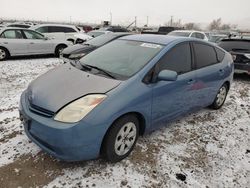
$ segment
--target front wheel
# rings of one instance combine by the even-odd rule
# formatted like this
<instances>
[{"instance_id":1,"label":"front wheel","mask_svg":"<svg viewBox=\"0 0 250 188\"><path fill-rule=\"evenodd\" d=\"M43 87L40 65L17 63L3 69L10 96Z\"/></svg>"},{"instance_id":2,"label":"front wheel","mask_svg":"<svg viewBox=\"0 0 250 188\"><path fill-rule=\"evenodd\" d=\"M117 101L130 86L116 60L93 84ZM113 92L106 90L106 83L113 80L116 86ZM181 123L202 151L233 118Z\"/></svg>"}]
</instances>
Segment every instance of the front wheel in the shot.
<instances>
[{"instance_id":1,"label":"front wheel","mask_svg":"<svg viewBox=\"0 0 250 188\"><path fill-rule=\"evenodd\" d=\"M109 131L105 137L104 143L103 146L103 152L104 156L108 161L112 162L116 162L120 161L128 156L132 151L135 145L138 138L139 132L139 122L135 115L126 115L119 119L114 123Z\"/></svg>"},{"instance_id":2,"label":"front wheel","mask_svg":"<svg viewBox=\"0 0 250 188\"><path fill-rule=\"evenodd\" d=\"M55 56L58 57L59 57L62 52L67 46L65 45L58 45L55 50Z\"/></svg>"},{"instance_id":3,"label":"front wheel","mask_svg":"<svg viewBox=\"0 0 250 188\"><path fill-rule=\"evenodd\" d=\"M220 109L223 105L226 99L229 88L228 88L227 84L223 84L219 90L213 103L210 107L210 108L215 109Z\"/></svg>"}]
</instances>

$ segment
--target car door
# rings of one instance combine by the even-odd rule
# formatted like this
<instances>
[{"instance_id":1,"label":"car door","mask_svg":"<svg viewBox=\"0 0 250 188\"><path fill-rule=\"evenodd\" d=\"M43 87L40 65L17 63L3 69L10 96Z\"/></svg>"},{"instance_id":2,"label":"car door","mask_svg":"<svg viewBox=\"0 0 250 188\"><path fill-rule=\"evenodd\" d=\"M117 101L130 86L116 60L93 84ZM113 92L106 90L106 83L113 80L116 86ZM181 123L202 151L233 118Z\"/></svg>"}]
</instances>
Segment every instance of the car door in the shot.
<instances>
[{"instance_id":1,"label":"car door","mask_svg":"<svg viewBox=\"0 0 250 188\"><path fill-rule=\"evenodd\" d=\"M20 29L6 29L1 35L1 41L2 45L6 47L10 52L11 55L23 55L27 54L28 44L26 40L25 40L23 35Z\"/></svg>"},{"instance_id":2,"label":"car door","mask_svg":"<svg viewBox=\"0 0 250 188\"><path fill-rule=\"evenodd\" d=\"M54 50L53 45L50 40L48 40L42 35L34 31L30 30L23 30L24 35L26 39L28 42L28 51L32 54L45 54L54 53Z\"/></svg>"},{"instance_id":3,"label":"car door","mask_svg":"<svg viewBox=\"0 0 250 188\"><path fill-rule=\"evenodd\" d=\"M218 90L223 83L223 81L225 77L225 66L218 60L216 52L214 47L206 43L198 42L193 42L192 44L194 51L195 65L196 71L196 83L195 88L197 92L197 106L202 107L208 106L208 105L212 104L213 101Z\"/></svg>"},{"instance_id":4,"label":"car door","mask_svg":"<svg viewBox=\"0 0 250 188\"><path fill-rule=\"evenodd\" d=\"M195 93L193 93L193 86L195 83L195 74L192 67L192 58L190 44L188 43L183 43L176 46L165 54L161 59L156 65L155 70L155 77L163 70L170 70L175 71L179 74L176 81L158 81L152 85L153 90L152 109L152 125L154 125L153 129L157 127L163 123L171 120L182 114L186 113L192 106L193 100Z\"/></svg>"}]
</instances>

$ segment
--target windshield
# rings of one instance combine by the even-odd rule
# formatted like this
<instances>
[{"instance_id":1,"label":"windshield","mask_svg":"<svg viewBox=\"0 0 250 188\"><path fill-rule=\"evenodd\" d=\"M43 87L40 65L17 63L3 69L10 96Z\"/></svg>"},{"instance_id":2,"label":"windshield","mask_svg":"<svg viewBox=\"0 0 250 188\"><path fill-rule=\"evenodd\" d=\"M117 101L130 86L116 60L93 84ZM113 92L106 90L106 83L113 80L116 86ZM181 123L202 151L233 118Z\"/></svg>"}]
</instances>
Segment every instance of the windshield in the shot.
<instances>
[{"instance_id":1,"label":"windshield","mask_svg":"<svg viewBox=\"0 0 250 188\"><path fill-rule=\"evenodd\" d=\"M120 40L119 39L111 42L83 57L80 61L82 65L89 65L94 66L113 74L119 79L127 79L133 75L141 69L159 52L160 52L163 46L156 44L141 42L136 41Z\"/></svg>"},{"instance_id":2,"label":"windshield","mask_svg":"<svg viewBox=\"0 0 250 188\"><path fill-rule=\"evenodd\" d=\"M90 40L85 43L86 44L88 44L94 46L101 46L110 41L114 39L115 37L116 39L116 36L112 34L106 34L99 36Z\"/></svg>"},{"instance_id":3,"label":"windshield","mask_svg":"<svg viewBox=\"0 0 250 188\"><path fill-rule=\"evenodd\" d=\"M210 37L209 41L212 42L216 43L217 42L218 42L223 39L227 37L225 36L210 36Z\"/></svg>"},{"instance_id":4,"label":"windshield","mask_svg":"<svg viewBox=\"0 0 250 188\"><path fill-rule=\"evenodd\" d=\"M191 32L183 32L173 31L175 32L171 32L167 35L172 36L176 36L189 37L190 33Z\"/></svg>"}]
</instances>

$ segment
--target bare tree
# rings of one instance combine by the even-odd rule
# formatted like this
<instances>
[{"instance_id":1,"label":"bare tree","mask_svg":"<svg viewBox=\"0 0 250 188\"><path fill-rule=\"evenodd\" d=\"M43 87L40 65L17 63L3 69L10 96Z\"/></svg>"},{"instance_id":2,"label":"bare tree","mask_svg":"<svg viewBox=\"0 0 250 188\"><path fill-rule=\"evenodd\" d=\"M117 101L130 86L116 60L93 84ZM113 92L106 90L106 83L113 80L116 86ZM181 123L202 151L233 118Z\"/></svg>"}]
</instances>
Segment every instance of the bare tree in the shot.
<instances>
[{"instance_id":1,"label":"bare tree","mask_svg":"<svg viewBox=\"0 0 250 188\"><path fill-rule=\"evenodd\" d=\"M214 20L209 24L208 29L211 30L230 30L231 28L235 28L235 25L234 27L229 24L224 24L223 25L222 20L223 19L219 18Z\"/></svg>"},{"instance_id":2,"label":"bare tree","mask_svg":"<svg viewBox=\"0 0 250 188\"><path fill-rule=\"evenodd\" d=\"M185 29L190 30L201 30L200 26L198 26L200 25L192 22L189 23L186 23L185 25Z\"/></svg>"}]
</instances>

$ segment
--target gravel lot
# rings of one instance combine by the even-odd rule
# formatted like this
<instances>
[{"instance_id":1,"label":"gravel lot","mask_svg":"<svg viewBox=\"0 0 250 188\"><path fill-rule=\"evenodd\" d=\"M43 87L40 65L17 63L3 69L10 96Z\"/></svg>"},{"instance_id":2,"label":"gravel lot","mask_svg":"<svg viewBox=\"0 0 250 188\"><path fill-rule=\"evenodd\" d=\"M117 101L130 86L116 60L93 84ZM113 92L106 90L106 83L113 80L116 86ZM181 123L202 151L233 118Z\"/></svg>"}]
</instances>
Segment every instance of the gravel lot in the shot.
<instances>
[{"instance_id":1,"label":"gravel lot","mask_svg":"<svg viewBox=\"0 0 250 188\"><path fill-rule=\"evenodd\" d=\"M189 115L171 123L159 130L140 138L135 149L130 157L116 164L111 164L101 159L76 163L67 163L59 161L43 152L25 136L18 112L18 104L21 93L28 85L35 78L56 66L61 65L62 61L56 58L36 58L32 59L17 59L0 62L0 183L1 187L58 187L205 187L250 187L250 77L240 75L236 77L224 106L221 110L216 111L205 109Z\"/></svg>"}]
</instances>

